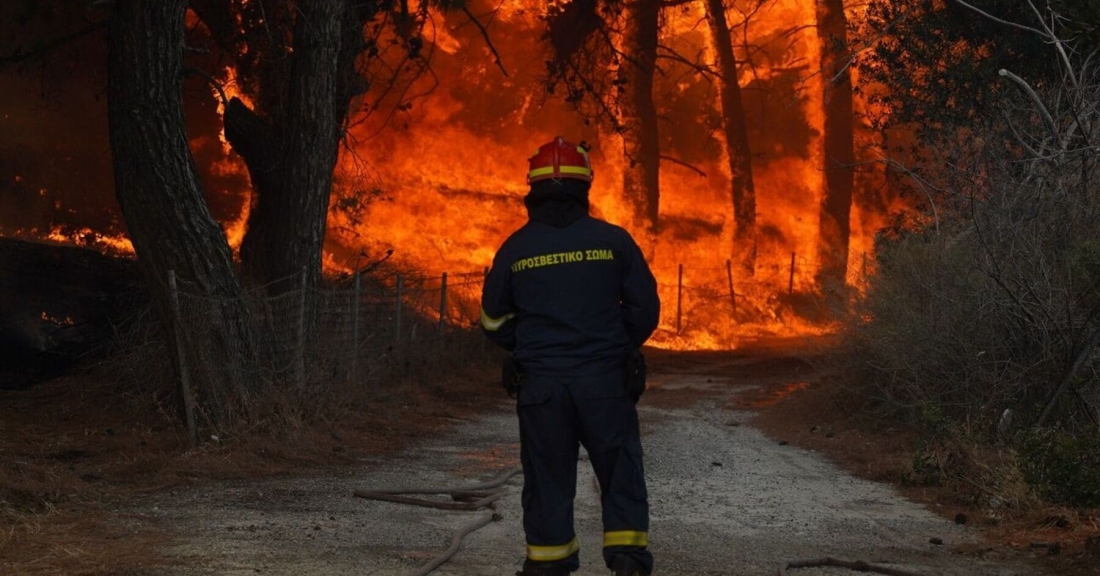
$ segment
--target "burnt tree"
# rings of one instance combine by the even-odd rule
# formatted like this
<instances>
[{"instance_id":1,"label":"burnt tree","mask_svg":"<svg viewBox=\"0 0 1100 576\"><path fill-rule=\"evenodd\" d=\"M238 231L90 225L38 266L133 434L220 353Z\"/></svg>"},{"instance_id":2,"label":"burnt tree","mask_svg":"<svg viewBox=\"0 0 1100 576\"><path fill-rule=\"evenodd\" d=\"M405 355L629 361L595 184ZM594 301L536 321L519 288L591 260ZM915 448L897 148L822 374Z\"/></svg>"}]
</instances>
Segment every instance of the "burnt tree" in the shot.
<instances>
[{"instance_id":1,"label":"burnt tree","mask_svg":"<svg viewBox=\"0 0 1100 576\"><path fill-rule=\"evenodd\" d=\"M732 40L726 16L725 0L706 0L707 17L716 53L718 57L720 91L723 125L729 168L731 176L731 196L735 227L733 236L732 257L744 273L751 277L754 273L756 252L756 212L751 150L749 144L736 58L733 51Z\"/></svg>"},{"instance_id":2,"label":"burnt tree","mask_svg":"<svg viewBox=\"0 0 1100 576\"><path fill-rule=\"evenodd\" d=\"M626 89L619 97L619 123L623 141L625 158L624 177L624 196L634 209L634 226L643 233L642 246L652 254L658 232L660 144L658 134L658 115L653 96L653 88L658 42L658 23L661 6L660 0L629 0L624 3L623 49L619 59L620 75Z\"/></svg>"},{"instance_id":3,"label":"burnt tree","mask_svg":"<svg viewBox=\"0 0 1100 576\"><path fill-rule=\"evenodd\" d=\"M117 197L142 270L165 327L173 326L166 280L169 270L215 301L201 328L204 343L237 353L226 368L213 373L207 387L206 407L215 424L227 417L230 403L247 395L252 385L254 354L247 313L228 244L219 224L212 218L205 203L184 127L182 92L186 0L116 0L109 16L108 95L109 130ZM184 342L185 347L208 349L212 347Z\"/></svg>"},{"instance_id":4,"label":"burnt tree","mask_svg":"<svg viewBox=\"0 0 1100 576\"><path fill-rule=\"evenodd\" d=\"M339 145L352 100L367 91L368 85L355 64L366 47L363 28L378 12L378 3L346 0L311 0L289 7L284 1L260 0L243 5L237 14L232 4L215 0L194 0L192 6L224 53L233 58L244 89L254 96L255 110L236 98L228 104L224 118L226 138L247 164L253 187L252 205L240 254L245 275L277 293L298 286L298 276L304 268L311 284L319 282L327 213Z\"/></svg>"},{"instance_id":5,"label":"burnt tree","mask_svg":"<svg viewBox=\"0 0 1100 576\"><path fill-rule=\"evenodd\" d=\"M817 30L821 47L821 70L824 89L824 124L823 149L825 184L820 213L819 271L818 285L841 286L846 282L850 229L850 215L854 184L854 125L852 83L850 71L850 55L847 39L847 21L842 0L816 0Z\"/></svg>"},{"instance_id":6,"label":"burnt tree","mask_svg":"<svg viewBox=\"0 0 1100 576\"><path fill-rule=\"evenodd\" d=\"M623 157L623 199L631 208L628 226L632 228L643 251L652 257L658 231L660 147L657 109L653 94L658 46L660 13L664 3L660 0L574 0L548 9L546 38L552 48L552 57L547 63L548 79L547 90L553 94L561 85L566 88L565 100L573 105L587 121L595 120L622 137Z\"/></svg>"}]
</instances>

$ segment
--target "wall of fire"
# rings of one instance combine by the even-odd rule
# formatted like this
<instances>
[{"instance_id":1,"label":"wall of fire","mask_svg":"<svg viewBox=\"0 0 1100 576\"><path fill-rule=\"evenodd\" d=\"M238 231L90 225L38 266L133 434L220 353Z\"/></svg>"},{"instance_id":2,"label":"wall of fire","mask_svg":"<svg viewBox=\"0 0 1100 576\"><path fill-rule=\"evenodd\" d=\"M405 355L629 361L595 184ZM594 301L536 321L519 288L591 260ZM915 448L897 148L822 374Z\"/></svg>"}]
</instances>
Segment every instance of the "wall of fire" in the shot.
<instances>
[{"instance_id":1,"label":"wall of fire","mask_svg":"<svg viewBox=\"0 0 1100 576\"><path fill-rule=\"evenodd\" d=\"M565 101L545 91L546 49L536 41L544 27L540 1L471 1L472 13L491 16L489 31L509 76L498 70L479 30L462 14L434 13L429 31L432 73L382 97L369 92L351 123L338 171L326 245L326 266L337 271L393 249L395 261L428 273L473 271L486 266L507 234L526 220L522 205L526 159L536 145L558 134L592 143L596 177L592 197L595 213L612 221L627 222L621 194L622 142L616 134L583 120ZM732 317L726 297L718 304L702 297L687 303L696 345L723 346L753 326L804 332L813 328L781 313L783 292L813 292L822 179L821 130L824 122L818 40L814 30L814 0L774 0L733 35L749 47L737 50L754 166L760 238L756 277L733 279L745 298L756 298L755 317ZM89 34L47 56L0 69L5 89L0 91L0 235L54 240L125 252L129 245L113 194L106 121L105 40L102 32ZM679 283L679 264L684 264L684 285L699 288L726 283L726 260L730 258L733 220L717 85L694 67L663 57L654 90L660 117L661 154L673 159L661 163L661 232L652 263L669 303ZM244 166L221 137L219 100L204 79L190 76L185 82L189 135L210 206L234 246L240 243L248 210L249 184ZM873 237L902 206L884 187L882 169L872 164L858 172L848 275L856 283L873 248ZM661 43L704 64L714 60L701 1L664 10ZM59 14L41 28L6 24L11 39L79 26L78 16ZM871 159L877 138L857 121L857 154ZM210 62L211 72L234 95L233 69ZM755 2L734 2L729 22L742 23L738 6ZM853 7L848 17L857 28L861 13ZM663 332L670 332L674 318L667 315ZM857 116L867 112L857 97ZM795 278L788 277L794 254Z\"/></svg>"}]
</instances>

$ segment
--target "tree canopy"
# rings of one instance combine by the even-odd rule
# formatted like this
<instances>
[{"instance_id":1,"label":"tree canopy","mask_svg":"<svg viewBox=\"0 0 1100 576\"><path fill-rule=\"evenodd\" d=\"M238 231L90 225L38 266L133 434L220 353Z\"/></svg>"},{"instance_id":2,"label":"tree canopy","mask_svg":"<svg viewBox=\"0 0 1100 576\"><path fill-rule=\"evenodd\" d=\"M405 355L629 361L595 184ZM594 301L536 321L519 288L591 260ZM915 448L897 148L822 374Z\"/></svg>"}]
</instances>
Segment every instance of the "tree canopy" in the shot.
<instances>
[{"instance_id":1,"label":"tree canopy","mask_svg":"<svg viewBox=\"0 0 1100 576\"><path fill-rule=\"evenodd\" d=\"M888 125L904 124L917 127L921 139L936 139L941 130L970 124L989 109L1006 87L997 77L1000 69L1008 69L1037 87L1062 80L1063 69L1056 64L1056 51L1041 35L1022 29L1039 27L1040 17L1052 25L1075 50L1085 56L1100 47L1100 3L1071 0L1049 0L1032 6L1021 0L871 0L866 18L853 45L867 47L856 62L863 79L890 89L866 94L869 102L889 111L888 115L877 119Z\"/></svg>"}]
</instances>

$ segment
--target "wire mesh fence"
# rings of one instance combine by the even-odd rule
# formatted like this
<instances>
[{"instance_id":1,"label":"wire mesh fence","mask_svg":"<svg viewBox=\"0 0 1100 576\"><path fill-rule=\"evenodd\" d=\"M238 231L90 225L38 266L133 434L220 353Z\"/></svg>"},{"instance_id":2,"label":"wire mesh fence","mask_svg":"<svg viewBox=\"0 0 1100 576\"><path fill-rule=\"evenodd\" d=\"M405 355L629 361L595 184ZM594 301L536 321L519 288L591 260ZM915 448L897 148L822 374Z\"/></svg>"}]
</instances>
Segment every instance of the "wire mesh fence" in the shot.
<instances>
[{"instance_id":1,"label":"wire mesh fence","mask_svg":"<svg viewBox=\"0 0 1100 576\"><path fill-rule=\"evenodd\" d=\"M459 362L476 362L488 354L486 339L479 334L480 297L487 270L433 275L400 272L357 274L318 287L308 285L305 275L279 284L298 287L272 296L260 289L242 299L211 296L186 283L170 278L175 317L176 361L185 398L194 396L203 400L196 408L200 416L236 410L241 398L274 390L292 390L296 396L379 392L411 371L440 370ZM722 266L693 266L681 264L671 269L656 269L662 301L661 329L679 336L719 325L728 326L773 314L777 300L803 289L806 275L798 268L809 264L794 255L781 265L758 265L756 275L740 280L729 262ZM243 323L235 333L211 329L234 319Z\"/></svg>"},{"instance_id":2,"label":"wire mesh fence","mask_svg":"<svg viewBox=\"0 0 1100 576\"><path fill-rule=\"evenodd\" d=\"M260 289L242 298L228 298L209 295L170 274L169 283L173 303L175 355L188 420L196 418L215 424L218 415L247 409L247 399L252 395L291 392L287 397L302 398L340 394L360 396L383 391L410 373L443 370L456 363L477 361L489 352L477 328L480 310L479 299L484 272L432 276L412 274L360 275L319 287L309 286L302 275L297 288L272 296ZM226 337L226 323L240 318L244 325L227 332L240 337ZM194 398L193 409L186 406Z\"/></svg>"}]
</instances>

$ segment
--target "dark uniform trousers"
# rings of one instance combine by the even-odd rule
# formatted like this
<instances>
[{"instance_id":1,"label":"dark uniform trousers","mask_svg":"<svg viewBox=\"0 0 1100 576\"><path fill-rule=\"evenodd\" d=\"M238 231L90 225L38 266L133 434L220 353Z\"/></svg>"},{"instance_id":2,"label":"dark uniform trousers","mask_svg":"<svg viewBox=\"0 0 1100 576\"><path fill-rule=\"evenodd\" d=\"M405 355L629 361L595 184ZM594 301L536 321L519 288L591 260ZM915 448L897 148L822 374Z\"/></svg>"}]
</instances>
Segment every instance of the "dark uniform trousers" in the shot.
<instances>
[{"instance_id":1,"label":"dark uniform trousers","mask_svg":"<svg viewBox=\"0 0 1100 576\"><path fill-rule=\"evenodd\" d=\"M648 508L637 412L624 387L622 370L597 376L567 377L527 375L522 384L517 405L520 426L521 458L525 481L522 496L527 547L526 567L534 563L559 563L570 570L579 569L579 546L573 526L579 444L586 448L600 487L604 536L603 556L609 568L616 554L630 555L650 572L654 561L648 550Z\"/></svg>"}]
</instances>

